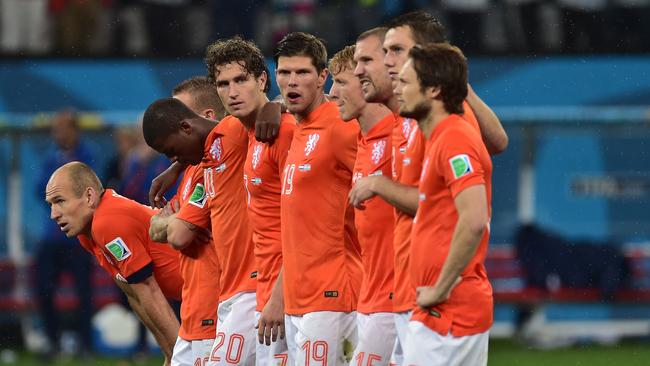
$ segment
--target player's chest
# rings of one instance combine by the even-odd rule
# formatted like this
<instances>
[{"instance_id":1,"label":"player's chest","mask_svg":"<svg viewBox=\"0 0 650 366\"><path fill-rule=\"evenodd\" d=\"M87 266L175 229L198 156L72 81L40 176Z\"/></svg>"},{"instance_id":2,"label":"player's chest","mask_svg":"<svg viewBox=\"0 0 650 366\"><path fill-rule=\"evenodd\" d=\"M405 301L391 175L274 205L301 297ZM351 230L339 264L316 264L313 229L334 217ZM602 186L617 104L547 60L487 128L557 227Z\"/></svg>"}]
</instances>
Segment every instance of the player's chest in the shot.
<instances>
[{"instance_id":1,"label":"player's chest","mask_svg":"<svg viewBox=\"0 0 650 366\"><path fill-rule=\"evenodd\" d=\"M387 137L376 139L369 141L359 141L353 176L353 184L359 179L363 177L380 175L391 176L391 144L391 138L387 136Z\"/></svg>"}]
</instances>

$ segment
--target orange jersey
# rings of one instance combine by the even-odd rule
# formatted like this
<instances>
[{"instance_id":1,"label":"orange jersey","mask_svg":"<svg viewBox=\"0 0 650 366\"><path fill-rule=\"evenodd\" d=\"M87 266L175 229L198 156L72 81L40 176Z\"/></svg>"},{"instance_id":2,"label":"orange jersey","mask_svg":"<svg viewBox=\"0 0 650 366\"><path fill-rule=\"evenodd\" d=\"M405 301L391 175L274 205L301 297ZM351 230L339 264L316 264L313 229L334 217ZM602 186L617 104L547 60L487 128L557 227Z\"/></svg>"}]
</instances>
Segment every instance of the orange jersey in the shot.
<instances>
[{"instance_id":1,"label":"orange jersey","mask_svg":"<svg viewBox=\"0 0 650 366\"><path fill-rule=\"evenodd\" d=\"M418 187L425 153L426 140L415 120L399 117L393 132L393 143L397 143L400 148L394 153L394 179L401 184ZM396 312L410 311L415 306L415 289L410 281L409 257L410 249L410 241L413 219L410 215L396 209L395 214L394 248L395 252L395 277L394 308ZM467 121L478 131L479 127L475 116L468 103L464 101L463 106L465 111L463 118Z\"/></svg>"},{"instance_id":2,"label":"orange jersey","mask_svg":"<svg viewBox=\"0 0 650 366\"><path fill-rule=\"evenodd\" d=\"M214 244L211 240L209 243L199 242L194 242L180 251L180 270L184 283L182 293L180 337L186 341L206 339L211 339L215 337L216 321L219 293L220 270ZM207 197L205 193L203 171L199 165L187 166L175 199L179 200L180 208L176 217L204 229L210 229L210 210L207 204Z\"/></svg>"},{"instance_id":3,"label":"orange jersey","mask_svg":"<svg viewBox=\"0 0 650 366\"><path fill-rule=\"evenodd\" d=\"M490 212L492 163L478 131L463 120L460 116L452 114L435 127L427 143L427 150L419 190L419 208L413 225L410 262L413 285L418 286L434 286L448 255L452 238L458 219L454 198L465 189L477 185L485 185L487 197L488 212ZM451 330L453 336L460 337L485 332L490 328L493 320L493 308L492 289L488 280L484 264L488 246L489 227L482 238L475 254L461 275L462 280L452 291L448 300L434 307L432 312L416 307L412 319L421 322L434 331L446 336Z\"/></svg>"},{"instance_id":4,"label":"orange jersey","mask_svg":"<svg viewBox=\"0 0 650 366\"><path fill-rule=\"evenodd\" d=\"M212 236L214 241L221 270L221 279L220 286L221 290L220 301L225 300L240 292L254 292L256 288L256 273L251 230L249 225L246 204L247 196L243 182L243 170L248 144L248 135L246 130L237 118L230 116L221 120L214 128L207 137L204 148L204 158L202 164L204 171L204 179L211 215Z\"/></svg>"},{"instance_id":5,"label":"orange jersey","mask_svg":"<svg viewBox=\"0 0 650 366\"><path fill-rule=\"evenodd\" d=\"M281 205L281 216L284 268L285 312L293 316L316 311L334 311L349 312L356 309L362 272L359 245L354 227L354 212L348 199L357 147L358 124L354 122L347 123L341 120L335 103L327 102L318 107L296 126L293 140L284 166Z\"/></svg>"},{"instance_id":6,"label":"orange jersey","mask_svg":"<svg viewBox=\"0 0 650 366\"><path fill-rule=\"evenodd\" d=\"M244 169L244 181L248 194L248 210L250 223L253 231L254 252L258 271L256 300L257 304L256 310L261 312L269 299L282 265L281 218L280 208L281 194L281 176L286 158L291 144L295 127L295 118L290 114L283 114L278 137L269 145L255 140L254 131L249 131L249 139L248 152Z\"/></svg>"},{"instance_id":7,"label":"orange jersey","mask_svg":"<svg viewBox=\"0 0 650 366\"><path fill-rule=\"evenodd\" d=\"M377 312L393 312L392 294L393 290L394 265L393 242L394 218L392 207L378 195L364 202L366 207L362 210L355 210L355 220L361 251L361 256L364 272L357 311L366 314ZM392 130L395 118L393 114L389 114L369 130L365 136L360 133L358 139L358 150L354 170L353 183L363 177L381 175L391 177L391 172Z\"/></svg>"},{"instance_id":8,"label":"orange jersey","mask_svg":"<svg viewBox=\"0 0 650 366\"><path fill-rule=\"evenodd\" d=\"M151 241L149 235L150 219L157 212L151 208L119 195L111 189L106 189L94 214L91 230L91 238L80 234L78 237L83 247L97 258L98 263L117 280L128 283L136 283L142 281L152 273L163 293L167 299L180 300L183 281L180 275L179 262L179 254L167 245Z\"/></svg>"}]
</instances>

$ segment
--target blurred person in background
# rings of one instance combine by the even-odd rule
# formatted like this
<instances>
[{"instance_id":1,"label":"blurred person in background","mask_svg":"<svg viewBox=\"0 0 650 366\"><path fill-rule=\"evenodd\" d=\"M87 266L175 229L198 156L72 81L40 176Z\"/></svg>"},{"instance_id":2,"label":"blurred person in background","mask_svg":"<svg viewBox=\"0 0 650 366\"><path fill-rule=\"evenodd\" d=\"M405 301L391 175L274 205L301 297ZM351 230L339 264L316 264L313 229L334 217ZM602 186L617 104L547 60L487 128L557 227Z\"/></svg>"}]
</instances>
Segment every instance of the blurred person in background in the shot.
<instances>
[{"instance_id":1,"label":"blurred person in background","mask_svg":"<svg viewBox=\"0 0 650 366\"><path fill-rule=\"evenodd\" d=\"M107 165L106 180L106 186L109 188L118 189L123 181L125 175L127 158L131 150L133 149L137 142L137 130L132 126L122 126L114 129L112 133L116 152Z\"/></svg>"},{"instance_id":2,"label":"blurred person in background","mask_svg":"<svg viewBox=\"0 0 650 366\"><path fill-rule=\"evenodd\" d=\"M13 53L40 54L47 52L50 45L50 41L47 36L48 24L48 0L0 0L0 50L4 53Z\"/></svg>"},{"instance_id":3,"label":"blurred person in background","mask_svg":"<svg viewBox=\"0 0 650 366\"><path fill-rule=\"evenodd\" d=\"M93 310L91 281L93 264L89 255L72 239L67 238L56 223L51 220L47 220L42 240L38 243L35 252L36 290L40 314L49 344L43 351L43 356L47 359L54 357L59 353L61 331L59 315L54 303L59 277L65 270L74 276L76 294L79 301L78 309L75 313L81 352L91 352L91 338L90 323ZM87 141L81 140L77 115L73 110L62 110L54 116L51 126L51 135L54 145L47 154L41 170L37 195L41 198L49 177L58 167L71 161L83 161L90 165L96 165L98 151L96 146Z\"/></svg>"},{"instance_id":4,"label":"blurred person in background","mask_svg":"<svg viewBox=\"0 0 650 366\"><path fill-rule=\"evenodd\" d=\"M95 39L101 14L103 10L101 5L108 5L111 0L50 0L50 8L54 17L55 22L56 38L55 46L57 51L67 55L86 55L90 53L93 42Z\"/></svg>"},{"instance_id":5,"label":"blurred person in background","mask_svg":"<svg viewBox=\"0 0 650 366\"><path fill-rule=\"evenodd\" d=\"M605 30L606 28L604 11L607 5L608 0L557 0L562 12L562 25L563 31L562 50L565 52L586 52L603 51L604 47L603 40L607 39Z\"/></svg>"}]
</instances>

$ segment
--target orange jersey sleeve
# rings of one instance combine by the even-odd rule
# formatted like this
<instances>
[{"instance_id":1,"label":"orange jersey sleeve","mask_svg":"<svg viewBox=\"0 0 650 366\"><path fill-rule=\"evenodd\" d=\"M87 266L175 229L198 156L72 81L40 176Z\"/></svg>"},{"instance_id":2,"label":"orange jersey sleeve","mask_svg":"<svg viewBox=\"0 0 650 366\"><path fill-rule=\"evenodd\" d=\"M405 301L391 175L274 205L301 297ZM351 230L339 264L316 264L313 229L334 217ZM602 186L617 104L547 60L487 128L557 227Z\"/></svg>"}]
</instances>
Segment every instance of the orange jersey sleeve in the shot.
<instances>
[{"instance_id":1,"label":"orange jersey sleeve","mask_svg":"<svg viewBox=\"0 0 650 366\"><path fill-rule=\"evenodd\" d=\"M254 131L249 131L249 140L248 151L244 168L244 182L248 195L248 212L253 234L254 251L258 273L257 280L257 304L256 311L262 311L269 298L274 287L282 265L281 218L280 210L281 190L281 176L296 125L293 115L283 113L278 136L272 144L267 144L255 140Z\"/></svg>"},{"instance_id":2,"label":"orange jersey sleeve","mask_svg":"<svg viewBox=\"0 0 650 366\"><path fill-rule=\"evenodd\" d=\"M361 257L364 271L357 311L366 314L377 312L393 312L393 289L394 265L393 242L394 218L392 207L378 195L365 202L365 210L355 210L355 220L361 251ZM392 140L391 135L394 122L394 115L390 114L369 130L365 136L360 134L358 140L358 150L354 170L353 182L363 177L381 175L391 177L391 170Z\"/></svg>"},{"instance_id":3,"label":"orange jersey sleeve","mask_svg":"<svg viewBox=\"0 0 650 366\"><path fill-rule=\"evenodd\" d=\"M240 292L255 292L257 274L254 256L254 247L252 241L252 234L248 219L247 206L247 195L243 179L244 174L243 170L248 147L248 135L244 126L234 117L230 116L221 120L206 138L204 158L202 164L204 171L204 178L210 211L212 234L221 270L221 279L220 284L221 292L220 301L225 300Z\"/></svg>"},{"instance_id":4,"label":"orange jersey sleeve","mask_svg":"<svg viewBox=\"0 0 650 366\"><path fill-rule=\"evenodd\" d=\"M294 316L316 311L353 311L356 307L362 270L360 260L360 250L354 225L354 212L348 202L348 193L350 188L355 154L350 153L356 149L356 140L359 128L357 123L346 123L340 119L336 105L329 101L319 106L308 116L297 124L283 172L281 207L281 219L284 268L285 312Z\"/></svg>"},{"instance_id":5,"label":"orange jersey sleeve","mask_svg":"<svg viewBox=\"0 0 650 366\"><path fill-rule=\"evenodd\" d=\"M167 298L180 300L181 296L182 281L179 269L179 255L167 245L154 242L150 240L148 232L150 219L155 213L153 209L121 196L108 188L104 194L100 203L93 217L92 230L92 240L96 247L100 249L106 259L116 271L126 282L130 282L134 275L140 275L142 270L149 265L153 265L153 274L161 289Z\"/></svg>"},{"instance_id":6,"label":"orange jersey sleeve","mask_svg":"<svg viewBox=\"0 0 650 366\"><path fill-rule=\"evenodd\" d=\"M431 286L435 283L446 260L458 218L454 200L457 194L466 188L477 185L486 185L488 211L490 211L492 162L478 132L457 115L451 115L436 126L429 140L419 188L420 194L420 205L413 226L410 262L413 282L415 286ZM450 333L457 337L481 333L488 330L492 323L492 290L486 274L484 263L487 251L489 232L489 228L485 233L474 256L462 274L462 281L455 287L447 301L434 307L435 312L424 311L420 308L414 309L413 319L421 322L433 330L443 335Z\"/></svg>"},{"instance_id":7,"label":"orange jersey sleeve","mask_svg":"<svg viewBox=\"0 0 650 366\"><path fill-rule=\"evenodd\" d=\"M192 243L180 251L180 271L183 281L181 312L181 324L178 336L187 341L215 338L216 333L216 320L219 295L220 273L216 250L213 242L206 243L197 241ZM209 228L210 222L210 212L203 182L203 172L202 167L198 166L188 166L181 181L177 195L180 207L176 217L203 228Z\"/></svg>"}]
</instances>

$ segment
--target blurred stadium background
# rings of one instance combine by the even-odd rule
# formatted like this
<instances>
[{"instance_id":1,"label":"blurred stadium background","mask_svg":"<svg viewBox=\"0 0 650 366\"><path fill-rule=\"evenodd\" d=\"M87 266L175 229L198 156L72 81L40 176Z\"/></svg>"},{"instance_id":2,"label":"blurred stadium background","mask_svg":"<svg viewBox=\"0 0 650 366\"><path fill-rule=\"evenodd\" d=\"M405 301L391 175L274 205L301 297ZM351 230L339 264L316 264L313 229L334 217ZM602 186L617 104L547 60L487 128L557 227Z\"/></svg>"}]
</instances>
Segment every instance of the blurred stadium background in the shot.
<instances>
[{"instance_id":1,"label":"blurred stadium background","mask_svg":"<svg viewBox=\"0 0 650 366\"><path fill-rule=\"evenodd\" d=\"M650 365L650 166L650 0L263 0L0 0L0 275L0 364L39 365L47 348L35 293L34 257L37 245L47 239L48 208L43 201L42 171L53 144L50 129L54 112L70 108L77 111L83 139L97 151L93 166L116 187L123 187L134 195L147 189L152 171L160 170L160 160L137 145L137 121L151 100L169 95L173 86L190 76L203 75L202 52L213 39L239 34L256 41L269 57L273 44L291 30L309 31L325 39L331 54L353 41L357 34L408 10L425 9L437 14L448 29L450 40L466 51L470 66L470 84L497 113L511 138L507 151L495 158L491 249L487 264L497 299L489 365ZM161 364L152 347L138 346L138 327L109 278L95 268L92 278L93 320L92 350L96 364ZM54 279L56 312L62 315L63 332L58 345L65 355L73 356L83 343L73 324L80 302L72 287L73 280L69 274ZM86 364L89 359L55 358L64 365ZM134 159L134 172L124 172ZM269 96L278 94L274 83Z\"/></svg>"}]
</instances>

